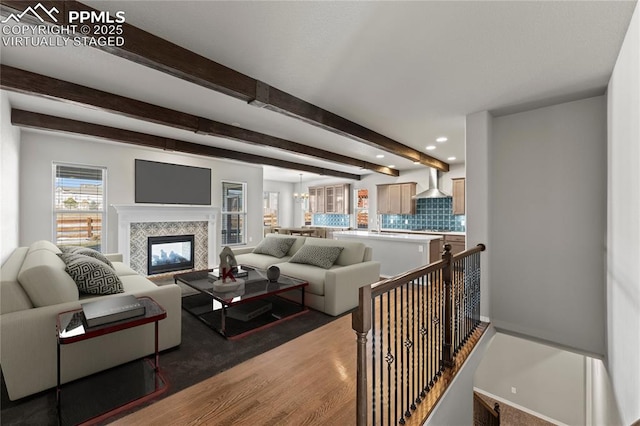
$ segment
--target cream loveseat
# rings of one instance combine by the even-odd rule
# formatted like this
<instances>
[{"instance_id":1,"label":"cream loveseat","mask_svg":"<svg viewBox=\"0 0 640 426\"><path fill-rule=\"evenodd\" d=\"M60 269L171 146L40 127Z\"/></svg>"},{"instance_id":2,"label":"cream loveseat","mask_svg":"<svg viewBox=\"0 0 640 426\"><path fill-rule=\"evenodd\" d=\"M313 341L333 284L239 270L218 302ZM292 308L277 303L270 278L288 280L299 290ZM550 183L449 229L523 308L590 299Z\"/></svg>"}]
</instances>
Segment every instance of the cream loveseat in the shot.
<instances>
[{"instance_id":1,"label":"cream loveseat","mask_svg":"<svg viewBox=\"0 0 640 426\"><path fill-rule=\"evenodd\" d=\"M273 265L277 266L280 270L281 274L305 280L309 283L305 291L305 305L333 316L339 315L358 306L358 289L363 286L377 282L380 278L380 263L372 260L372 249L359 242L343 241L309 237L272 234L268 234L258 247L264 244L267 239L294 239L293 243L287 252L281 257L256 252L256 247L249 247L237 248L233 250L238 264L262 269L266 269ZM339 247L343 248L334 264L327 269L307 263L291 263L292 257L305 246ZM299 301L300 293L296 292L284 293L286 297Z\"/></svg>"},{"instance_id":2,"label":"cream loveseat","mask_svg":"<svg viewBox=\"0 0 640 426\"><path fill-rule=\"evenodd\" d=\"M56 386L56 320L59 313L79 308L81 303L126 294L151 297L167 311L167 317L159 322L159 350L178 346L181 341L181 289L175 284L158 286L122 263L121 255L107 255L123 285L124 293L96 296L79 293L76 283L65 271L65 264L57 254L61 251L49 241L38 241L27 247L18 247L0 268L0 330L1 336L0 363L10 399L15 400ZM154 353L154 324L148 324L61 347L61 381L65 383Z\"/></svg>"}]
</instances>

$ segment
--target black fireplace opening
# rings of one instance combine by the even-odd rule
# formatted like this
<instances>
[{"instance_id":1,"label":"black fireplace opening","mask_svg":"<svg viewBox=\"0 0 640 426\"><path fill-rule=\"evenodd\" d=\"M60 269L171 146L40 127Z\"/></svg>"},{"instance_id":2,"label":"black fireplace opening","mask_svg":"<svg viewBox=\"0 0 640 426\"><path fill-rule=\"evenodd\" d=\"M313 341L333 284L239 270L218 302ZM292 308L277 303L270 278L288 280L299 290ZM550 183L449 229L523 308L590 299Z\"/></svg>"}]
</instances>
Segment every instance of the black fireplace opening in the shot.
<instances>
[{"instance_id":1,"label":"black fireplace opening","mask_svg":"<svg viewBox=\"0 0 640 426\"><path fill-rule=\"evenodd\" d=\"M147 258L148 270L148 275L185 270L194 268L194 235L179 235L175 236L164 236L148 237L148 254Z\"/></svg>"}]
</instances>

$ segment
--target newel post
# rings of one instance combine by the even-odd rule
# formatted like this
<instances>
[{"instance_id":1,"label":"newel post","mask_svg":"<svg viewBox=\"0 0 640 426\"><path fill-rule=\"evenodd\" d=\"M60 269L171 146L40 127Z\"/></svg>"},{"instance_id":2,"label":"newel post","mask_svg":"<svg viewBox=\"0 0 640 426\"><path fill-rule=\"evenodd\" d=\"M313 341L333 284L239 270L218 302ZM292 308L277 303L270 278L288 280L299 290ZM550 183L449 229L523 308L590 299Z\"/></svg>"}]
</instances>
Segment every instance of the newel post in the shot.
<instances>
[{"instance_id":1,"label":"newel post","mask_svg":"<svg viewBox=\"0 0 640 426\"><path fill-rule=\"evenodd\" d=\"M451 244L445 244L442 259L444 263L442 272L442 276L445 294L444 295L444 331L443 354L443 361L445 368L453 367L452 346L453 335L452 314L453 301L452 300L452 263Z\"/></svg>"},{"instance_id":2,"label":"newel post","mask_svg":"<svg viewBox=\"0 0 640 426\"><path fill-rule=\"evenodd\" d=\"M356 422L357 426L366 426L368 419L367 396L367 356L366 351L367 335L371 327L371 286L367 285L359 289L359 305L356 311L352 313L352 327L357 336L357 388L356 403L357 417Z\"/></svg>"}]
</instances>

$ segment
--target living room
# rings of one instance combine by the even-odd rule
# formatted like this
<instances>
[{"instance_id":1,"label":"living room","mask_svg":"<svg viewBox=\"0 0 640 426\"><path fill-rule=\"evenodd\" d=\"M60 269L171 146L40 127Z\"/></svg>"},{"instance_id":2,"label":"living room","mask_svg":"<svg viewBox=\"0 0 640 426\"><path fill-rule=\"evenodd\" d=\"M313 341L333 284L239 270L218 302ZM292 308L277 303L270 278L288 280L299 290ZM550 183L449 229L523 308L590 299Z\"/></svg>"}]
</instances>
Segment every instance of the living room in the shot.
<instances>
[{"instance_id":1,"label":"living room","mask_svg":"<svg viewBox=\"0 0 640 426\"><path fill-rule=\"evenodd\" d=\"M638 339L615 327L638 320L636 307L606 306L613 301L601 296L607 288L617 295L618 287L603 284L593 285L593 278L587 278L588 288L563 281L561 295L553 286L557 276L564 277L566 264L558 260L549 274L537 273L526 279L504 266L515 259L516 246L537 260L563 259L568 250L586 240L572 239L572 244L533 240L547 231L553 240L559 235L596 234L585 239L600 248L589 252L589 260L605 257L604 245L623 253L621 266L610 258L598 271L621 280L625 292L637 295L637 284L625 271L637 271L630 261L637 252L638 232L606 225L612 213L627 223L634 223L638 200L628 183L637 182L637 175L633 171L637 145L626 145L638 135L631 129L620 140L618 122L628 129L622 110L637 111L637 105L632 102L617 105L613 95L621 93L609 82L610 72L603 75L596 91L571 99L548 103L536 113L524 108L523 114L484 115L467 110L466 125L467 160L463 170L469 182L468 209L467 233L468 243L501 243L487 259L493 280L492 292L483 292L486 309L504 328L540 339L557 343L610 360L612 380L618 398L623 421L630 424L639 416L631 401L638 395L637 381L625 385L627 366L635 378L638 371L634 359L627 363L625 354L633 352ZM134 159L142 159L210 168L212 172L212 201L222 199L222 182L247 182L247 205L262 206L263 192L273 181L265 182L265 173L260 165L206 158L199 156L36 130L22 131L10 124L11 108L25 108L27 104L42 113L83 119L90 122L98 117L98 112L63 103L26 100L26 95L8 94L2 91L2 235L0 251L3 262L14 249L51 235L52 163L106 166L108 175L107 200L108 205L129 205L134 203ZM532 155L539 162L534 166L526 163L528 152L524 145L510 158L511 140L534 142L531 130L539 120L555 126L554 116L582 128L584 132L570 137L573 150L594 131L601 140L607 127L614 130L607 136L613 148L627 150L627 155L608 157L608 173L604 171L606 148L594 142L586 155L589 167L581 168L577 179L592 183L586 169L597 170L595 177L602 184L609 178L609 188L597 187L596 201L590 200L584 213L575 208L579 204L572 197L568 216L558 214L566 204L557 198L529 204L520 191L541 196L541 189L531 182L564 182L553 190L582 190L580 183L569 179L571 168L554 163L541 179L535 174L547 165L541 152ZM67 70L50 52L41 56L19 53L6 56L11 65L124 95L132 89L99 73L103 57L90 52L82 61L84 69ZM195 112L189 101L196 99L206 104L193 84L182 82L167 86L166 93L145 93L145 101L163 103L169 98L173 107ZM598 307L588 315L572 304L578 316L565 322L583 319L597 323L598 331L587 332L565 325L556 330L546 329L545 316L552 324L562 317L558 313L577 294L577 303L593 303ZM263 239L263 211L259 208L247 210L247 244L257 243ZM410 171L399 178L375 175L356 180L333 178L328 182L348 182L374 191L376 183L412 180L416 171ZM117 212L109 207L107 214L106 248L108 252L118 251ZM297 181L278 184L283 199L290 203L292 226L303 225L292 221L303 218L292 201L293 193L299 190ZM620 62L618 73L625 73L615 81L631 92L637 85L634 65ZM155 133L160 126L123 118L118 123L135 131ZM131 80L142 88L145 74L165 83L167 78L154 69L143 73L131 72ZM499 176L511 176L518 168L526 178L511 186ZM570 257L568 264L576 270L583 270L583 261ZM498 131L496 146L491 144L491 124ZM220 114L230 123L236 121L231 110ZM558 131L550 142L565 140L565 133ZM501 304L500 295L511 294L515 299ZM615 198L609 200L609 217L603 212L608 195ZM158 134L179 137L174 131L164 129ZM617 188L627 188L630 195L620 196ZM527 238L515 242L510 238L521 233ZM114 125L112 121L101 116L102 125ZM131 66L118 59L124 70L132 70ZM192 135L193 140L204 141L206 136ZM613 65L620 44L609 60ZM301 160L290 154L283 154L283 158ZM521 205L529 205L531 214L521 209ZM453 167L454 178L462 169ZM515 207L519 215L507 215ZM591 228L588 221L593 218L597 223ZM530 294L532 288L540 288L539 293ZM552 98L549 91L539 97ZM616 27L622 36L627 29ZM519 128L519 117L526 124ZM509 197L518 201L510 206ZM535 315L536 309L547 313Z\"/></svg>"}]
</instances>

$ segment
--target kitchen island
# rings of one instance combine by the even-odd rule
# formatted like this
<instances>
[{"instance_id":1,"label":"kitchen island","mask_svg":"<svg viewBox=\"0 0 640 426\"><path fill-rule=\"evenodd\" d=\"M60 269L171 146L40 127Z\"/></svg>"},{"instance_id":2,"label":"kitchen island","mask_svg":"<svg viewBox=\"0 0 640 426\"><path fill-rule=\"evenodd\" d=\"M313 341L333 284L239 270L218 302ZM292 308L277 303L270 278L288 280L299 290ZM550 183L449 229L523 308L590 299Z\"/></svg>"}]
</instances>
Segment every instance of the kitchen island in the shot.
<instances>
[{"instance_id":1,"label":"kitchen island","mask_svg":"<svg viewBox=\"0 0 640 426\"><path fill-rule=\"evenodd\" d=\"M333 237L340 240L351 240L361 242L373 249L372 259L381 262L381 276L386 277L395 276L405 272L428 264L440 258L436 256L430 256L430 252L438 253L442 244L442 236L422 234L401 234L351 230L349 231L334 232Z\"/></svg>"}]
</instances>

